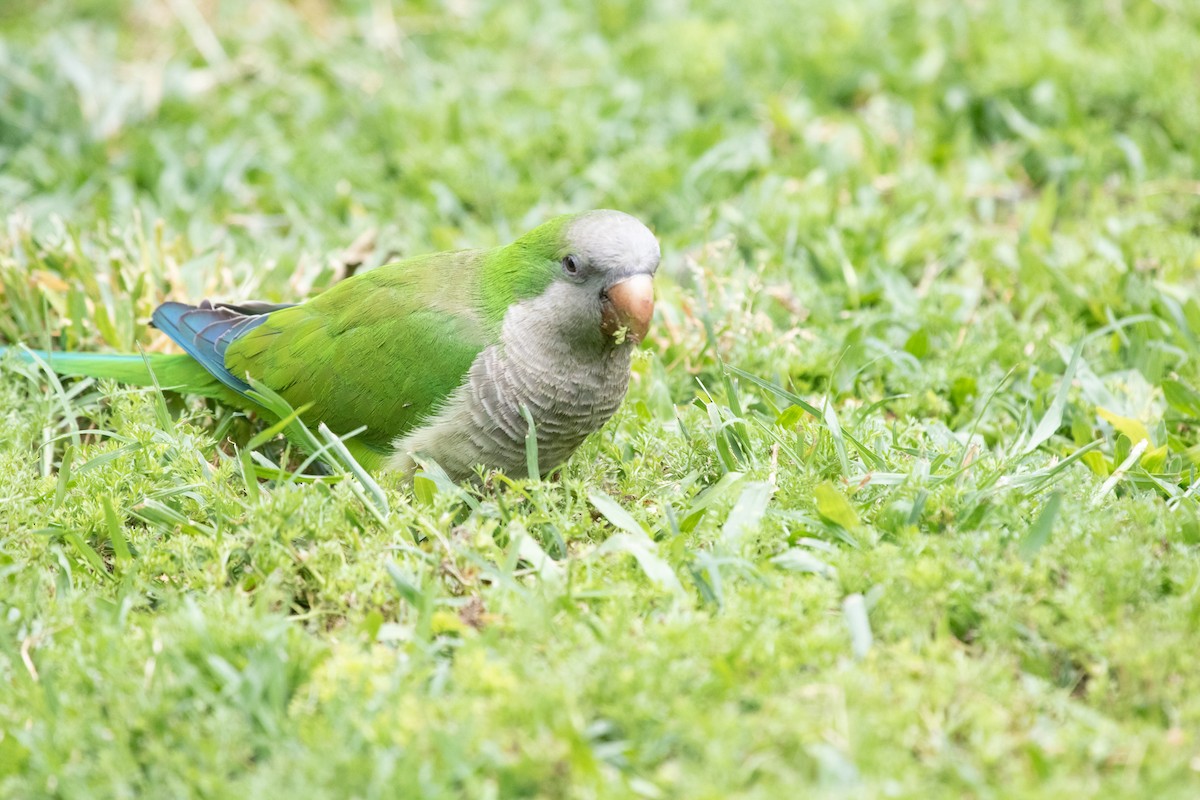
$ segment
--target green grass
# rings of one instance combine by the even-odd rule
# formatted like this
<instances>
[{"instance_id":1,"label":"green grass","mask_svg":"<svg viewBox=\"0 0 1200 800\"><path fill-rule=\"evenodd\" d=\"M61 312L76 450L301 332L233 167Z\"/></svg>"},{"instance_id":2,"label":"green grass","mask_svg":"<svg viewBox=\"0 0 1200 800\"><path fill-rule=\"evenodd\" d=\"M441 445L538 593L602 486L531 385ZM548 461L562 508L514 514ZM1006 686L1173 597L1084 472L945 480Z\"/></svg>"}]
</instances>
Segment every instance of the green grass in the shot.
<instances>
[{"instance_id":1,"label":"green grass","mask_svg":"<svg viewBox=\"0 0 1200 800\"><path fill-rule=\"evenodd\" d=\"M622 412L574 457L561 480L462 489L431 479L380 490L345 469L316 481L286 472L297 463L258 422L196 401L96 382L60 382L11 358L0 365L0 796L11 797L1194 797L1200 794L1200 277L1200 6L1183 0L920 2L441 3L5 0L0 14L0 337L39 348L166 348L147 317L163 298L300 299L342 276L352 242L373 235L363 268L432 249L499 244L556 212L615 206L642 217L662 239L658 314Z\"/></svg>"}]
</instances>

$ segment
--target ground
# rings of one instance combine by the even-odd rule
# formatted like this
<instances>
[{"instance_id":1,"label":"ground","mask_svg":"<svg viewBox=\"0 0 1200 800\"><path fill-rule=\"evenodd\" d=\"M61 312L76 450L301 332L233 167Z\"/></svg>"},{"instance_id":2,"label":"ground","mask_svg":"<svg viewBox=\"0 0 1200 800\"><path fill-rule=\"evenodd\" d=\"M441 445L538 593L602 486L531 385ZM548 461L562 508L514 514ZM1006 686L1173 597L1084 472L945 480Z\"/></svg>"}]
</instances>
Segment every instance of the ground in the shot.
<instances>
[{"instance_id":1,"label":"ground","mask_svg":"<svg viewBox=\"0 0 1200 800\"><path fill-rule=\"evenodd\" d=\"M147 317L162 299L303 299L355 269L430 250L497 245L556 213L611 206L640 216L662 240L658 311L622 410L554 479L463 488L424 477L410 488L356 474L343 460L323 479L292 474L299 462L261 422L202 401L96 381L59 381L9 355L0 366L0 797L91 797L1194 797L1200 794L1200 520L1196 494L1200 448L1200 6L1181 0L1072 0L585 3L141 0L5 0L0 10L0 336L10 344L105 351L169 350Z\"/></svg>"}]
</instances>

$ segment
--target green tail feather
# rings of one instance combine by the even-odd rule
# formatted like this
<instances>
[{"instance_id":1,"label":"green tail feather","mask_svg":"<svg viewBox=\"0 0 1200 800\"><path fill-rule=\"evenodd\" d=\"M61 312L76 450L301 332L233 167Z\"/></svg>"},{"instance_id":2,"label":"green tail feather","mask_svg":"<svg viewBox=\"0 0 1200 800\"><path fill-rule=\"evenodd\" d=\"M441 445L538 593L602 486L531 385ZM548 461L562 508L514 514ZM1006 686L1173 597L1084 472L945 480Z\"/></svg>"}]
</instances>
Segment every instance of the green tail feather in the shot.
<instances>
[{"instance_id":1,"label":"green tail feather","mask_svg":"<svg viewBox=\"0 0 1200 800\"><path fill-rule=\"evenodd\" d=\"M253 403L225 386L187 354L116 354L31 350L6 347L0 347L0 359L10 352L25 363L35 363L36 359L44 361L58 375L107 379L138 386L153 386L156 380L161 389L213 398L240 408L254 407Z\"/></svg>"},{"instance_id":2,"label":"green tail feather","mask_svg":"<svg viewBox=\"0 0 1200 800\"><path fill-rule=\"evenodd\" d=\"M33 350L0 346L0 362L9 353L27 363L36 363L34 358L43 360L57 375L106 379L138 386L153 386L156 379L160 389L213 398L233 407L254 411L270 419L276 419L277 415L226 386L188 354L114 354ZM359 463L370 472L377 472L384 467L388 453L369 446L356 438L343 442ZM289 431L284 432L303 451L305 443L292 437Z\"/></svg>"}]
</instances>

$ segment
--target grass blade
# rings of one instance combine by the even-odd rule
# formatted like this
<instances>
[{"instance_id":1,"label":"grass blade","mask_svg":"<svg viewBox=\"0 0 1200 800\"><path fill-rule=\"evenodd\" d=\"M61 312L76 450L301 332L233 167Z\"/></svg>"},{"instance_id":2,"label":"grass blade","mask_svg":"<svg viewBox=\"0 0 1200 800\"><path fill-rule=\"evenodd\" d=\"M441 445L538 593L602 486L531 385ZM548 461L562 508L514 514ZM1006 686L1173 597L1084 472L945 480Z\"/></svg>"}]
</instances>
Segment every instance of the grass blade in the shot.
<instances>
[{"instance_id":1,"label":"grass blade","mask_svg":"<svg viewBox=\"0 0 1200 800\"><path fill-rule=\"evenodd\" d=\"M633 556L642 571L650 581L660 588L677 595L683 595L683 588L675 572L667 562L657 555L655 543L644 534L620 533L609 537L594 553L598 555L617 553L625 553Z\"/></svg>"},{"instance_id":2,"label":"grass blade","mask_svg":"<svg viewBox=\"0 0 1200 800\"><path fill-rule=\"evenodd\" d=\"M1019 549L1021 557L1027 561L1032 560L1035 555L1048 541L1061 506L1062 498L1062 492L1054 492L1050 496L1042 510L1035 521L1021 541Z\"/></svg>"},{"instance_id":3,"label":"grass blade","mask_svg":"<svg viewBox=\"0 0 1200 800\"><path fill-rule=\"evenodd\" d=\"M1082 351L1087 339L1081 339L1076 345L1062 378L1058 391L1053 400L1031 435L1030 439L1023 450L1021 455L1027 455L1035 450L1057 432L1062 423L1063 413L1071 388L1075 373L1081 358Z\"/></svg>"},{"instance_id":4,"label":"grass blade","mask_svg":"<svg viewBox=\"0 0 1200 800\"><path fill-rule=\"evenodd\" d=\"M102 579L109 580L113 578L103 560L99 555L78 533L72 531L63 533L64 539L70 543L84 560L89 564Z\"/></svg>"},{"instance_id":5,"label":"grass blade","mask_svg":"<svg viewBox=\"0 0 1200 800\"><path fill-rule=\"evenodd\" d=\"M588 493L589 502L615 527L631 534L647 537L647 533L644 527L615 500L599 490L594 490Z\"/></svg>"},{"instance_id":6,"label":"grass blade","mask_svg":"<svg viewBox=\"0 0 1200 800\"><path fill-rule=\"evenodd\" d=\"M119 562L126 562L132 559L132 555L130 551L123 532L123 527L116 513L113 503L112 498L105 494L101 498L106 527L113 550L115 559Z\"/></svg>"},{"instance_id":7,"label":"grass blade","mask_svg":"<svg viewBox=\"0 0 1200 800\"><path fill-rule=\"evenodd\" d=\"M541 476L539 458L536 426L531 413L524 403L521 407L521 412L527 423L527 429L524 442L526 455L527 477L534 481Z\"/></svg>"},{"instance_id":8,"label":"grass blade","mask_svg":"<svg viewBox=\"0 0 1200 800\"><path fill-rule=\"evenodd\" d=\"M862 659L866 657L873 645L873 637L869 621L865 600L862 594L854 593L846 597L843 602L843 613L850 635L852 652L856 659Z\"/></svg>"},{"instance_id":9,"label":"grass blade","mask_svg":"<svg viewBox=\"0 0 1200 800\"><path fill-rule=\"evenodd\" d=\"M720 540L727 545L735 548L748 533L758 528L765 514L775 487L765 482L753 482L746 484L723 526Z\"/></svg>"},{"instance_id":10,"label":"grass blade","mask_svg":"<svg viewBox=\"0 0 1200 800\"><path fill-rule=\"evenodd\" d=\"M325 440L327 444L349 471L363 491L369 507L373 508L380 522L385 523L390 513L390 507L385 493L381 487L353 456L342 440L337 436L322 422L318 426L318 431Z\"/></svg>"},{"instance_id":11,"label":"grass blade","mask_svg":"<svg viewBox=\"0 0 1200 800\"><path fill-rule=\"evenodd\" d=\"M732 365L725 364L725 369L737 375L795 405L819 420L825 419L822 411L797 395L773 383Z\"/></svg>"}]
</instances>

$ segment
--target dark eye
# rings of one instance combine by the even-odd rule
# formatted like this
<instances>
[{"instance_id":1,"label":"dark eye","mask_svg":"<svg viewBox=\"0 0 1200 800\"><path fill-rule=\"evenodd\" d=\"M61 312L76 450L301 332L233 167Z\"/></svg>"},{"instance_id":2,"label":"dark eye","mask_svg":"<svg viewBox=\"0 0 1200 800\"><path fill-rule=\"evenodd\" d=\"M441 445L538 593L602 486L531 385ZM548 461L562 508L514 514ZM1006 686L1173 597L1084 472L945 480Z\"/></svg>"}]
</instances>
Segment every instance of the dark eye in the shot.
<instances>
[{"instance_id":1,"label":"dark eye","mask_svg":"<svg viewBox=\"0 0 1200 800\"><path fill-rule=\"evenodd\" d=\"M571 253L562 258L562 266L565 273L570 276L574 276L578 275L581 269L581 263L579 258Z\"/></svg>"}]
</instances>

